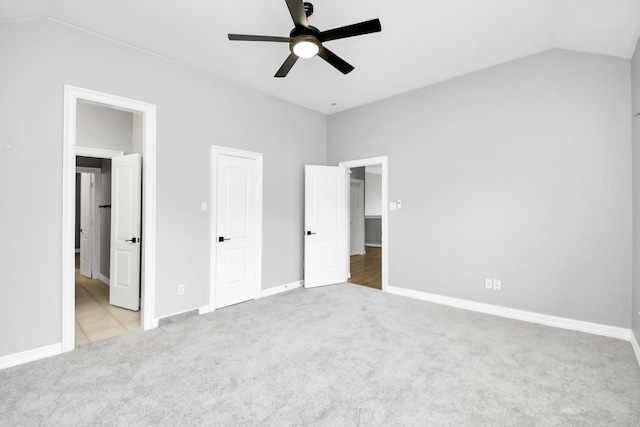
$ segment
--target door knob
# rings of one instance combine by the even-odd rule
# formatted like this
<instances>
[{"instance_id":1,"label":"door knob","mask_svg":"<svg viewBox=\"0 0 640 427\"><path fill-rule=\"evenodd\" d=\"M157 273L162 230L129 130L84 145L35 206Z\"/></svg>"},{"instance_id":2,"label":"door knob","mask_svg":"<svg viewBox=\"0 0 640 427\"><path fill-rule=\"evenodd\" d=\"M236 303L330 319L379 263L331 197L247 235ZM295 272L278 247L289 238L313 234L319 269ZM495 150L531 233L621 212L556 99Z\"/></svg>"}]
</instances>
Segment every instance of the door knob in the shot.
<instances>
[{"instance_id":1,"label":"door knob","mask_svg":"<svg viewBox=\"0 0 640 427\"><path fill-rule=\"evenodd\" d=\"M313 235L317 234L317 233L309 231L308 232L307 230L306 235Z\"/></svg>"},{"instance_id":2,"label":"door knob","mask_svg":"<svg viewBox=\"0 0 640 427\"><path fill-rule=\"evenodd\" d=\"M133 239L129 239L125 240L125 242L129 242L136 243L140 241L141 240L135 237L131 238Z\"/></svg>"},{"instance_id":3,"label":"door knob","mask_svg":"<svg viewBox=\"0 0 640 427\"><path fill-rule=\"evenodd\" d=\"M228 240L232 240L229 238L219 237L218 240L218 242L223 242Z\"/></svg>"}]
</instances>

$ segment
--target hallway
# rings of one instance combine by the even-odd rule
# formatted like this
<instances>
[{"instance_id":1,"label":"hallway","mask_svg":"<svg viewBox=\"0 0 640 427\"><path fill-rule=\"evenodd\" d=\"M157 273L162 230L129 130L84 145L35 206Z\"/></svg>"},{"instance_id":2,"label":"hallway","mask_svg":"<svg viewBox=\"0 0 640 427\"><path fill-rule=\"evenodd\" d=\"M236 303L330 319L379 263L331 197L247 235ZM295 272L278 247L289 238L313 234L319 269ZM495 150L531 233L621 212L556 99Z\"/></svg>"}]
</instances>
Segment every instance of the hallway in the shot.
<instances>
[{"instance_id":1,"label":"hallway","mask_svg":"<svg viewBox=\"0 0 640 427\"><path fill-rule=\"evenodd\" d=\"M132 311L118 307L109 304L109 286L96 279L89 279L81 275L79 269L79 255L76 253L75 294L75 347L125 334L140 329L140 311Z\"/></svg>"}]
</instances>

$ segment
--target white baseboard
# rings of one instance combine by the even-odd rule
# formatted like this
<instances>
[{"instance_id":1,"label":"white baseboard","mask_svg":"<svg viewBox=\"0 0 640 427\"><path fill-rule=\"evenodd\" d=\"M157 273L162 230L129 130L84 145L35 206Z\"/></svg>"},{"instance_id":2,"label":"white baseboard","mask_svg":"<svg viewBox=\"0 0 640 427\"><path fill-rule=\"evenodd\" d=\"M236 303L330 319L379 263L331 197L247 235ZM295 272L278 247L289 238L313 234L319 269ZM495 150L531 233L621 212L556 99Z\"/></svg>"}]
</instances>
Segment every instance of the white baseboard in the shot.
<instances>
[{"instance_id":1,"label":"white baseboard","mask_svg":"<svg viewBox=\"0 0 640 427\"><path fill-rule=\"evenodd\" d=\"M4 356L0 357L0 370L26 363L52 356L62 354L62 343L51 345Z\"/></svg>"},{"instance_id":2,"label":"white baseboard","mask_svg":"<svg viewBox=\"0 0 640 427\"><path fill-rule=\"evenodd\" d=\"M387 286L387 292L398 295L435 303L503 317L518 320L587 333L630 341L633 333L628 329L604 325L559 317L492 305L417 291L397 287Z\"/></svg>"},{"instance_id":3,"label":"white baseboard","mask_svg":"<svg viewBox=\"0 0 640 427\"><path fill-rule=\"evenodd\" d=\"M197 310L198 310L198 315L203 314L207 314L199 312L206 307L207 313L209 309L209 306L203 306L201 307L192 308L173 313L168 315L162 316L155 319L156 324L159 324L161 320L162 320L177 316Z\"/></svg>"},{"instance_id":4,"label":"white baseboard","mask_svg":"<svg viewBox=\"0 0 640 427\"><path fill-rule=\"evenodd\" d=\"M209 305L205 305L207 306L202 306L198 308L199 315L203 315L208 313L210 312L210 308Z\"/></svg>"},{"instance_id":5,"label":"white baseboard","mask_svg":"<svg viewBox=\"0 0 640 427\"><path fill-rule=\"evenodd\" d=\"M382 247L382 245L380 244L369 243L365 243L365 246L374 247Z\"/></svg>"},{"instance_id":6,"label":"white baseboard","mask_svg":"<svg viewBox=\"0 0 640 427\"><path fill-rule=\"evenodd\" d=\"M257 298L262 298L272 296L284 292L294 289L302 287L302 281L298 281L275 287L262 290Z\"/></svg>"},{"instance_id":7,"label":"white baseboard","mask_svg":"<svg viewBox=\"0 0 640 427\"><path fill-rule=\"evenodd\" d=\"M98 280L99 280L104 283L108 286L110 285L110 278L109 278L102 274L99 274Z\"/></svg>"},{"instance_id":8,"label":"white baseboard","mask_svg":"<svg viewBox=\"0 0 640 427\"><path fill-rule=\"evenodd\" d=\"M631 335L631 343L635 354L639 365L640 365L640 346L632 330Z\"/></svg>"}]
</instances>

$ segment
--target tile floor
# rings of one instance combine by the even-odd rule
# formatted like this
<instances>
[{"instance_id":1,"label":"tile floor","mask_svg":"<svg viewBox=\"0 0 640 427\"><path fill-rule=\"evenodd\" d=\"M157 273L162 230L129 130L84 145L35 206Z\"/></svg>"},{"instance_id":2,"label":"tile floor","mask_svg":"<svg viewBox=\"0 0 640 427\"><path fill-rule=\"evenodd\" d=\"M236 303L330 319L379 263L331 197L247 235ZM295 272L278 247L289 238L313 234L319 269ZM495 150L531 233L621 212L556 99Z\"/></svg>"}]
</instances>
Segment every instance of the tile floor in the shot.
<instances>
[{"instance_id":1,"label":"tile floor","mask_svg":"<svg viewBox=\"0 0 640 427\"><path fill-rule=\"evenodd\" d=\"M121 335L140 329L140 311L133 311L109 305L109 287L99 280L86 278L79 273L78 261L76 263L75 302L75 316L76 320L75 343L76 347L86 344Z\"/></svg>"}]
</instances>

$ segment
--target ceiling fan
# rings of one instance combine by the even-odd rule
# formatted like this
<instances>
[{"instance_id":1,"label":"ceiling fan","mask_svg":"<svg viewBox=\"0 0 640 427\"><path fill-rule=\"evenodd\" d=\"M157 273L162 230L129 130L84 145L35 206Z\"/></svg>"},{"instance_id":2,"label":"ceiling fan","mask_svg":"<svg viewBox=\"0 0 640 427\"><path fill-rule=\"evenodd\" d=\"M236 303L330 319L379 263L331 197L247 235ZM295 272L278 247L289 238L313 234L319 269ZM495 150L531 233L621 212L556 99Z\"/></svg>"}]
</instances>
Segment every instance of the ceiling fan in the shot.
<instances>
[{"instance_id":1,"label":"ceiling fan","mask_svg":"<svg viewBox=\"0 0 640 427\"><path fill-rule=\"evenodd\" d=\"M321 31L308 24L308 18L313 12L313 4L300 0L285 0L295 26L288 37L254 35L228 34L229 40L242 41L277 42L289 43L290 54L283 64L274 76L280 78L285 77L299 58L310 58L317 55L344 74L351 72L355 68L322 45L323 43L333 40L362 35L381 31L381 24L379 19L371 20L326 31Z\"/></svg>"}]
</instances>

